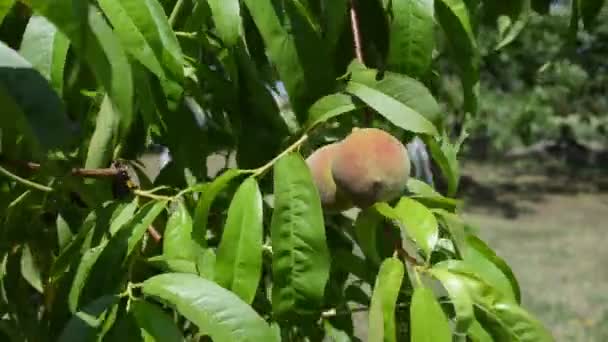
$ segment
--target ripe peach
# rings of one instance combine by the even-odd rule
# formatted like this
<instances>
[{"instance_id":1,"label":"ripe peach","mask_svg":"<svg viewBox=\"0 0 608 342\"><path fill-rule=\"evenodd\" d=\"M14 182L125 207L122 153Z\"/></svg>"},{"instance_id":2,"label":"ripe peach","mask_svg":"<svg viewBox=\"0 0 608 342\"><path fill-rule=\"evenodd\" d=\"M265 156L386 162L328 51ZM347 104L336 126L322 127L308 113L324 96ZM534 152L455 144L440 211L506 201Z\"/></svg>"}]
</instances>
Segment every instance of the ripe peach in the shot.
<instances>
[{"instance_id":1,"label":"ripe peach","mask_svg":"<svg viewBox=\"0 0 608 342\"><path fill-rule=\"evenodd\" d=\"M348 209L352 207L352 203L346 198L342 192L338 190L332 176L332 165L339 143L332 143L319 148L310 155L306 160L312 174L314 182L318 190L323 208L328 211L340 211Z\"/></svg>"},{"instance_id":2,"label":"ripe peach","mask_svg":"<svg viewBox=\"0 0 608 342\"><path fill-rule=\"evenodd\" d=\"M356 128L337 146L332 166L332 173L333 179L338 189L346 194L358 207L363 208L370 206L377 202L384 201L389 201L399 196L405 189L410 172L411 165L406 148L400 141L385 131L374 128Z\"/></svg>"}]
</instances>

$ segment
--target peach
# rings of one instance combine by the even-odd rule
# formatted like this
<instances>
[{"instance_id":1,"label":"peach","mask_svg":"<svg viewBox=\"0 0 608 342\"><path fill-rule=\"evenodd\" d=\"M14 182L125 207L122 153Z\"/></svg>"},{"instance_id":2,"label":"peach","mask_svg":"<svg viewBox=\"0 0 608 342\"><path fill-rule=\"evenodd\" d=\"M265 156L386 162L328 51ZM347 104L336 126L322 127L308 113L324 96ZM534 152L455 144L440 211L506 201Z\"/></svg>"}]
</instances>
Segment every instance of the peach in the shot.
<instances>
[{"instance_id":1,"label":"peach","mask_svg":"<svg viewBox=\"0 0 608 342\"><path fill-rule=\"evenodd\" d=\"M338 149L339 143L333 143L321 147L314 151L306 160L307 165L311 171L315 185L319 193L322 205L325 210L329 212L336 211L342 211L351 208L352 204L344 194L338 190L332 176L332 164Z\"/></svg>"},{"instance_id":2,"label":"peach","mask_svg":"<svg viewBox=\"0 0 608 342\"><path fill-rule=\"evenodd\" d=\"M401 195L405 189L410 173L411 166L406 148L400 141L390 134L380 129L372 128L356 128L343 140L337 145L331 169L331 173L337 188L348 196L357 207L364 208L370 206L377 202L392 200Z\"/></svg>"}]
</instances>

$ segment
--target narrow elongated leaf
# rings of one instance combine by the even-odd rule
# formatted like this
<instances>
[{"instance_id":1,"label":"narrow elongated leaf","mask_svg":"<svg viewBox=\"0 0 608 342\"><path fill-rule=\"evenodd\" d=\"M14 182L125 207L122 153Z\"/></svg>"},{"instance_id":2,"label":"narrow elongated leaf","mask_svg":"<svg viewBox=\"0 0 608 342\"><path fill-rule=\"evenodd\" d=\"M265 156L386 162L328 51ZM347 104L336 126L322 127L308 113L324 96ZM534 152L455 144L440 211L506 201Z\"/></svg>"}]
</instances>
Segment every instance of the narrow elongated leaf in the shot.
<instances>
[{"instance_id":1,"label":"narrow elongated leaf","mask_svg":"<svg viewBox=\"0 0 608 342\"><path fill-rule=\"evenodd\" d=\"M369 342L396 342L395 313L397 299L405 272L405 268L402 262L396 258L388 258L381 264L374 286L371 302L369 321Z\"/></svg>"},{"instance_id":2,"label":"narrow elongated leaf","mask_svg":"<svg viewBox=\"0 0 608 342\"><path fill-rule=\"evenodd\" d=\"M74 236L67 222L59 213L56 220L57 236L59 250L63 250L64 247L72 240Z\"/></svg>"},{"instance_id":3,"label":"narrow elongated leaf","mask_svg":"<svg viewBox=\"0 0 608 342\"><path fill-rule=\"evenodd\" d=\"M207 220L211 206L216 197L228 184L231 180L243 173L243 171L235 169L229 169L214 179L211 183L205 184L200 188L201 194L196 207L194 215L192 237L196 243L202 247L206 247Z\"/></svg>"},{"instance_id":4,"label":"narrow elongated leaf","mask_svg":"<svg viewBox=\"0 0 608 342\"><path fill-rule=\"evenodd\" d=\"M390 27L389 36L388 66L389 70L409 75L413 77L422 77L428 72L432 59L432 54L434 46L434 17L433 0L390 0L389 19L389 23Z\"/></svg>"},{"instance_id":5,"label":"narrow elongated leaf","mask_svg":"<svg viewBox=\"0 0 608 342\"><path fill-rule=\"evenodd\" d=\"M472 27L471 18L468 9L464 0L438 0L434 2L436 18L440 24L446 36L456 63L459 67L460 71L460 77L463 85L464 97L464 110L472 114L477 113L477 101L479 89L479 65L480 61L475 34Z\"/></svg>"},{"instance_id":6,"label":"narrow elongated leaf","mask_svg":"<svg viewBox=\"0 0 608 342\"><path fill-rule=\"evenodd\" d=\"M328 280L330 263L322 210L319 195L314 185L310 171L302 157L298 153L293 152L284 156L274 165L274 209L271 225L271 238L273 249L273 258L272 265L274 281L272 291L273 312L279 316L292 312L307 312L317 310L321 304L326 284Z\"/></svg>"},{"instance_id":7,"label":"narrow elongated leaf","mask_svg":"<svg viewBox=\"0 0 608 342\"><path fill-rule=\"evenodd\" d=\"M164 312L156 305L140 300L136 300L131 303L131 311L137 323L140 328L145 341L150 342L181 342L185 340L181 332L174 322L173 319Z\"/></svg>"},{"instance_id":8,"label":"narrow elongated leaf","mask_svg":"<svg viewBox=\"0 0 608 342\"><path fill-rule=\"evenodd\" d=\"M167 223L163 238L163 255L169 258L189 260L190 261L195 262L197 256L201 250L199 245L195 243L192 237L192 232L193 222L188 210L183 202L179 201L175 210L171 215Z\"/></svg>"},{"instance_id":9,"label":"narrow elongated leaf","mask_svg":"<svg viewBox=\"0 0 608 342\"><path fill-rule=\"evenodd\" d=\"M115 110L109 97L105 95L96 118L95 129L88 146L88 150L85 165L86 168L100 168L107 167L113 158L114 150L118 144L120 129L120 113Z\"/></svg>"},{"instance_id":10,"label":"narrow elongated leaf","mask_svg":"<svg viewBox=\"0 0 608 342\"><path fill-rule=\"evenodd\" d=\"M418 287L414 291L410 308L411 332L411 342L448 342L452 341L451 331L448 320L437 300L432 290L422 287Z\"/></svg>"},{"instance_id":11,"label":"narrow elongated leaf","mask_svg":"<svg viewBox=\"0 0 608 342\"><path fill-rule=\"evenodd\" d=\"M590 30L594 26L596 19L600 13L605 3L605 0L579 0L580 15L582 19L584 26L586 30Z\"/></svg>"},{"instance_id":12,"label":"narrow elongated leaf","mask_svg":"<svg viewBox=\"0 0 608 342\"><path fill-rule=\"evenodd\" d=\"M136 196L131 202L115 210L112 216L109 231L112 236L118 232L122 227L132 219L137 209L138 205L138 199Z\"/></svg>"},{"instance_id":13,"label":"narrow elongated leaf","mask_svg":"<svg viewBox=\"0 0 608 342\"><path fill-rule=\"evenodd\" d=\"M248 341L254 342L265 341L276 341L274 334L267 323L248 305L233 293L210 281L191 274L167 273L147 279L143 284L142 289L145 295L157 297L176 308L179 313L198 326L200 330L211 337L215 342Z\"/></svg>"},{"instance_id":14,"label":"narrow elongated leaf","mask_svg":"<svg viewBox=\"0 0 608 342\"><path fill-rule=\"evenodd\" d=\"M474 321L472 325L470 327L468 331L467 335L471 340L473 342L494 342L494 340L490 334L484 329L478 321Z\"/></svg>"},{"instance_id":15,"label":"narrow elongated leaf","mask_svg":"<svg viewBox=\"0 0 608 342\"><path fill-rule=\"evenodd\" d=\"M447 182L448 188L447 190L448 196L454 196L458 188L460 179L460 168L457 157L463 141L467 136L465 133L456 143L451 143L448 136L444 133L442 137L437 139L430 137L423 137L425 144L429 147L432 157L436 162L441 170L442 175Z\"/></svg>"},{"instance_id":16,"label":"narrow elongated leaf","mask_svg":"<svg viewBox=\"0 0 608 342\"><path fill-rule=\"evenodd\" d=\"M69 46L69 42L66 36L58 30L55 26L42 16L35 15L30 18L21 43L20 54L25 58L47 79L58 94L62 95L64 77L63 77L66 58Z\"/></svg>"},{"instance_id":17,"label":"narrow elongated leaf","mask_svg":"<svg viewBox=\"0 0 608 342\"><path fill-rule=\"evenodd\" d=\"M0 128L9 132L17 132L23 135L34 149L48 150L65 147L73 140L70 124L60 99L50 86L48 82L31 64L3 42L0 41L0 100L3 110L3 114L0 118Z\"/></svg>"},{"instance_id":18,"label":"narrow elongated leaf","mask_svg":"<svg viewBox=\"0 0 608 342\"><path fill-rule=\"evenodd\" d=\"M437 130L434 125L423 116L411 108L395 99L382 92L367 86L361 83L350 81L346 87L346 91L356 96L396 126L408 131L416 133L423 133L431 135L437 135Z\"/></svg>"},{"instance_id":19,"label":"narrow elongated leaf","mask_svg":"<svg viewBox=\"0 0 608 342\"><path fill-rule=\"evenodd\" d=\"M43 288L40 270L36 262L29 245L25 244L23 248L21 258L21 273L25 280L35 289L40 293L43 293Z\"/></svg>"},{"instance_id":20,"label":"narrow elongated leaf","mask_svg":"<svg viewBox=\"0 0 608 342\"><path fill-rule=\"evenodd\" d=\"M454 212L460 204L458 200L446 197L440 194L431 186L424 182L414 178L409 178L407 184L407 190L413 194L410 196L428 207L445 209L450 212Z\"/></svg>"},{"instance_id":21,"label":"narrow elongated leaf","mask_svg":"<svg viewBox=\"0 0 608 342\"><path fill-rule=\"evenodd\" d=\"M373 208L367 208L359 213L355 225L355 231L356 239L361 249L367 258L374 263L379 264L381 263L380 255L377 249L377 243L378 235L381 231L380 228L384 218Z\"/></svg>"},{"instance_id":22,"label":"narrow elongated leaf","mask_svg":"<svg viewBox=\"0 0 608 342\"><path fill-rule=\"evenodd\" d=\"M40 0L31 0L30 2L34 9L43 15L67 36L74 47L77 54L89 64L96 78L105 89L121 116L121 136L125 136L133 120L133 84L130 64L121 45L100 13L89 3L78 0L58 0L54 1Z\"/></svg>"},{"instance_id":23,"label":"narrow elongated leaf","mask_svg":"<svg viewBox=\"0 0 608 342\"><path fill-rule=\"evenodd\" d=\"M103 243L103 244L93 248L84 253L77 268L68 297L68 305L71 312L76 313L78 309L80 295L85 285L90 272L93 266L101 254L107 243Z\"/></svg>"},{"instance_id":24,"label":"narrow elongated leaf","mask_svg":"<svg viewBox=\"0 0 608 342\"><path fill-rule=\"evenodd\" d=\"M234 46L242 34L242 29L239 0L209 0L208 2L217 31L219 36L227 46Z\"/></svg>"},{"instance_id":25,"label":"narrow elongated leaf","mask_svg":"<svg viewBox=\"0 0 608 342\"><path fill-rule=\"evenodd\" d=\"M87 304L83 309L72 316L62 331L58 339L58 342L87 342L94 338L104 319L107 313L107 310L116 302L118 298L110 295L105 295Z\"/></svg>"},{"instance_id":26,"label":"narrow elongated leaf","mask_svg":"<svg viewBox=\"0 0 608 342\"><path fill-rule=\"evenodd\" d=\"M165 69L170 79L181 82L183 78L183 58L181 49L160 2L147 0L100 0L98 3L112 24L117 35L128 51L140 62L161 79L165 79Z\"/></svg>"},{"instance_id":27,"label":"narrow elongated leaf","mask_svg":"<svg viewBox=\"0 0 608 342\"><path fill-rule=\"evenodd\" d=\"M228 214L221 241L218 247L215 268L215 279L217 283L237 294L246 303L251 304L255 296L262 270L263 209L262 198L256 179L250 177L242 183L235 194L228 210Z\"/></svg>"},{"instance_id":28,"label":"narrow elongated leaf","mask_svg":"<svg viewBox=\"0 0 608 342\"><path fill-rule=\"evenodd\" d=\"M188 273L197 274L197 270L196 263L192 261L181 259L172 259L161 255L153 257L147 259L147 262L157 268L163 271L168 272Z\"/></svg>"},{"instance_id":29,"label":"narrow elongated leaf","mask_svg":"<svg viewBox=\"0 0 608 342\"><path fill-rule=\"evenodd\" d=\"M215 273L216 255L213 249L206 249L203 253L198 256L196 263L196 269L201 277L211 280L215 279Z\"/></svg>"},{"instance_id":30,"label":"narrow elongated leaf","mask_svg":"<svg viewBox=\"0 0 608 342\"><path fill-rule=\"evenodd\" d=\"M494 323L491 326L483 325L491 329L490 333L505 336L510 340L523 341L553 341L552 336L540 322L517 304L513 299L504 296L500 291L488 284L471 269L466 262L459 260L448 260L436 264L431 271L435 277L436 271L440 270L448 274L452 281L463 285L477 308L481 309L485 318Z\"/></svg>"},{"instance_id":31,"label":"narrow elongated leaf","mask_svg":"<svg viewBox=\"0 0 608 342\"><path fill-rule=\"evenodd\" d=\"M150 202L140 209L140 211L134 216L129 225L128 229L130 233L127 243L126 256L129 256L137 244L141 239L149 226L153 223L156 218L165 208L168 202L164 200L160 200L158 201Z\"/></svg>"},{"instance_id":32,"label":"narrow elongated leaf","mask_svg":"<svg viewBox=\"0 0 608 342\"><path fill-rule=\"evenodd\" d=\"M504 297L512 298L518 302L521 302L521 297L519 285L511 269L505 261L499 257L480 239L474 235L468 234L466 239L468 247L463 255L465 262L485 281L503 293Z\"/></svg>"},{"instance_id":33,"label":"narrow elongated leaf","mask_svg":"<svg viewBox=\"0 0 608 342\"><path fill-rule=\"evenodd\" d=\"M455 333L466 333L475 318L473 308L473 301L466 285L461 279L444 269L434 267L430 271L431 275L440 281L443 286L446 290L454 307L456 316L455 323Z\"/></svg>"},{"instance_id":34,"label":"narrow elongated leaf","mask_svg":"<svg viewBox=\"0 0 608 342\"><path fill-rule=\"evenodd\" d=\"M406 197L402 197L393 209L385 203L376 205L376 209L383 215L390 219L395 220L399 223L400 227L425 253L428 258L438 240L438 224L432 212L422 204L416 201Z\"/></svg>"},{"instance_id":35,"label":"narrow elongated leaf","mask_svg":"<svg viewBox=\"0 0 608 342\"><path fill-rule=\"evenodd\" d=\"M306 126L308 131L317 125L327 121L337 116L357 109L357 104L354 103L352 97L346 94L337 93L335 94L328 95L320 99L311 106L308 111L308 117Z\"/></svg>"},{"instance_id":36,"label":"narrow elongated leaf","mask_svg":"<svg viewBox=\"0 0 608 342\"><path fill-rule=\"evenodd\" d=\"M329 59L328 48L309 21L303 16L294 1L282 2L275 2L271 0L245 0L244 2L263 39L269 57L275 66L289 96L290 102L300 122L304 122L306 118L306 111L311 104L329 91L334 83L332 63L327 63Z\"/></svg>"}]
</instances>

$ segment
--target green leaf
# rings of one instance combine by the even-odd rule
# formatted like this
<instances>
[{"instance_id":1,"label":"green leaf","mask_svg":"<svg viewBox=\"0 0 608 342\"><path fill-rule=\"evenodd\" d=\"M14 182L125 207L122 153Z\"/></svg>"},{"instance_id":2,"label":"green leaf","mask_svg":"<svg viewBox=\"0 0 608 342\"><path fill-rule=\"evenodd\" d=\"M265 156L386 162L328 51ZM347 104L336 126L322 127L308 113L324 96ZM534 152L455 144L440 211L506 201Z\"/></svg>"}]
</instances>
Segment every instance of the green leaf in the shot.
<instances>
[{"instance_id":1,"label":"green leaf","mask_svg":"<svg viewBox=\"0 0 608 342\"><path fill-rule=\"evenodd\" d=\"M474 114L477 112L477 104L479 88L479 69L480 59L475 35L472 26L470 15L464 0L438 0L434 2L435 6L435 15L442 28L454 57L454 61L458 66L460 70L460 77L463 85L464 97L464 110L469 113Z\"/></svg>"},{"instance_id":2,"label":"green leaf","mask_svg":"<svg viewBox=\"0 0 608 342\"><path fill-rule=\"evenodd\" d=\"M578 0L580 15L582 19L584 26L586 30L591 30L594 26L596 19L601 12L603 7L605 3L605 0Z\"/></svg>"},{"instance_id":3,"label":"green leaf","mask_svg":"<svg viewBox=\"0 0 608 342\"><path fill-rule=\"evenodd\" d=\"M306 126L306 130L310 130L316 126L333 118L342 114L345 114L358 108L357 104L355 103L350 95L340 93L336 93L321 98L314 103L308 110L308 118Z\"/></svg>"},{"instance_id":4,"label":"green leaf","mask_svg":"<svg viewBox=\"0 0 608 342\"><path fill-rule=\"evenodd\" d=\"M206 249L203 253L198 256L196 263L196 269L199 275L204 278L212 281L215 277L215 273L216 255L213 249Z\"/></svg>"},{"instance_id":5,"label":"green leaf","mask_svg":"<svg viewBox=\"0 0 608 342\"><path fill-rule=\"evenodd\" d=\"M236 192L228 210L228 214L221 241L217 250L217 257L215 265L215 279L217 283L238 295L244 302L251 304L255 296L261 275L262 267L263 212L262 196L255 178L251 177L243 182Z\"/></svg>"},{"instance_id":6,"label":"green leaf","mask_svg":"<svg viewBox=\"0 0 608 342\"><path fill-rule=\"evenodd\" d=\"M114 35L112 30L99 12L93 6L79 0L58 0L54 1L40 0L30 0L32 7L43 15L68 37L77 54L88 63L96 78L105 89L121 116L121 122L120 127L121 137L125 136L132 123L134 115L133 108L133 84L130 64L120 43Z\"/></svg>"},{"instance_id":7,"label":"green leaf","mask_svg":"<svg viewBox=\"0 0 608 342\"><path fill-rule=\"evenodd\" d=\"M407 182L407 189L412 194L410 197L415 199L428 207L445 209L450 212L454 212L460 204L458 200L451 198L445 197L439 193L432 187L428 184L415 178L410 177Z\"/></svg>"},{"instance_id":8,"label":"green leaf","mask_svg":"<svg viewBox=\"0 0 608 342\"><path fill-rule=\"evenodd\" d=\"M430 274L435 278L438 279L446 290L454 307L456 316L455 319L455 332L463 334L467 332L474 320L473 300L465 283L457 276L444 269L439 268L435 266L430 270Z\"/></svg>"},{"instance_id":9,"label":"green leaf","mask_svg":"<svg viewBox=\"0 0 608 342\"><path fill-rule=\"evenodd\" d=\"M35 151L39 149L50 150L67 147L73 138L68 117L65 113L63 105L60 99L50 86L47 81L40 73L33 69L32 65L15 51L0 41L0 104L3 109L3 113L0 117L0 128L9 132L17 132L25 137Z\"/></svg>"},{"instance_id":10,"label":"green leaf","mask_svg":"<svg viewBox=\"0 0 608 342\"><path fill-rule=\"evenodd\" d=\"M473 342L494 342L494 340L490 334L482 327L480 323L477 320L473 322L473 323L470 327L467 333L467 335L471 340Z\"/></svg>"},{"instance_id":11,"label":"green leaf","mask_svg":"<svg viewBox=\"0 0 608 342\"><path fill-rule=\"evenodd\" d=\"M274 314L281 316L291 313L307 313L318 310L323 300L324 290L329 277L330 263L322 210L319 195L314 185L310 171L300 154L293 152L279 158L274 167L274 210L271 223L271 238L273 250L272 270L273 274L272 303Z\"/></svg>"},{"instance_id":12,"label":"green leaf","mask_svg":"<svg viewBox=\"0 0 608 342\"><path fill-rule=\"evenodd\" d=\"M0 24L2 24L3 20L8 13L10 13L11 10L16 0L8 0L0 2Z\"/></svg>"},{"instance_id":13,"label":"green leaf","mask_svg":"<svg viewBox=\"0 0 608 342\"><path fill-rule=\"evenodd\" d=\"M502 259L480 239L469 233L466 239L468 247L463 254L464 261L485 281L503 293L503 296L513 298L516 302L521 302L521 295L519 285L514 274L506 262Z\"/></svg>"},{"instance_id":14,"label":"green leaf","mask_svg":"<svg viewBox=\"0 0 608 342\"><path fill-rule=\"evenodd\" d=\"M396 99L382 92L367 86L361 83L350 81L346 87L346 91L356 96L396 126L408 131L433 135L437 135L437 130L434 125L419 113Z\"/></svg>"},{"instance_id":15,"label":"green leaf","mask_svg":"<svg viewBox=\"0 0 608 342\"><path fill-rule=\"evenodd\" d=\"M111 220L109 231L112 236L114 235L132 219L137 209L138 205L138 199L136 196L131 202L121 207L116 209L112 215Z\"/></svg>"},{"instance_id":16,"label":"green leaf","mask_svg":"<svg viewBox=\"0 0 608 342\"><path fill-rule=\"evenodd\" d=\"M131 311L140 328L145 341L152 342L178 342L185 341L180 330L176 325L171 317L170 317L156 305L140 300L131 301Z\"/></svg>"},{"instance_id":17,"label":"green leaf","mask_svg":"<svg viewBox=\"0 0 608 342\"><path fill-rule=\"evenodd\" d=\"M460 168L457 156L463 141L468 136L465 132L455 144L451 143L448 136L444 133L442 137L438 138L428 137L423 137L424 142L428 147L433 158L441 169L442 175L447 182L448 187L447 192L448 196L454 196L458 189L460 178Z\"/></svg>"},{"instance_id":18,"label":"green leaf","mask_svg":"<svg viewBox=\"0 0 608 342\"><path fill-rule=\"evenodd\" d=\"M76 270L76 273L73 279L68 296L68 307L72 313L76 313L79 307L79 301L81 293L85 286L89 275L94 265L103 251L107 244L106 242L89 250L84 253Z\"/></svg>"},{"instance_id":19,"label":"green leaf","mask_svg":"<svg viewBox=\"0 0 608 342\"><path fill-rule=\"evenodd\" d=\"M85 164L85 168L103 168L108 166L113 158L115 148L117 148L120 131L120 119L121 114L115 110L110 98L106 95L103 99L98 113L96 119L95 129L88 145L88 149Z\"/></svg>"},{"instance_id":20,"label":"green leaf","mask_svg":"<svg viewBox=\"0 0 608 342\"><path fill-rule=\"evenodd\" d=\"M167 204L167 200L151 201L143 206L133 218L129 224L128 230L130 233L127 243L126 255L125 257L129 256L135 247L139 242L147 230L148 227L153 223L156 218L165 208Z\"/></svg>"},{"instance_id":21,"label":"green leaf","mask_svg":"<svg viewBox=\"0 0 608 342\"><path fill-rule=\"evenodd\" d=\"M420 203L412 199L406 197L402 197L393 209L385 203L376 204L375 207L381 214L390 219L397 221L401 229L416 243L418 247L422 249L428 258L438 241L438 224L432 212L426 207Z\"/></svg>"},{"instance_id":22,"label":"green leaf","mask_svg":"<svg viewBox=\"0 0 608 342\"><path fill-rule=\"evenodd\" d=\"M202 247L206 247L207 220L208 220L209 211L213 202L217 196L228 184L232 180L236 177L244 173L244 171L236 169L228 169L210 183L206 183L200 188L201 194L195 209L193 224L192 239Z\"/></svg>"},{"instance_id":23,"label":"green leaf","mask_svg":"<svg viewBox=\"0 0 608 342\"><path fill-rule=\"evenodd\" d=\"M305 122L306 111L312 103L329 91L335 82L332 63L327 63L330 59L328 48L314 27L306 19L293 1L277 3L271 0L243 0L263 39L269 58L276 68L280 79L284 84L288 94L290 102L300 122Z\"/></svg>"},{"instance_id":24,"label":"green leaf","mask_svg":"<svg viewBox=\"0 0 608 342\"><path fill-rule=\"evenodd\" d=\"M188 273L197 274L197 270L196 263L192 261L188 260L180 259L172 259L162 255L147 258L146 262L163 271L168 272Z\"/></svg>"},{"instance_id":25,"label":"green leaf","mask_svg":"<svg viewBox=\"0 0 608 342\"><path fill-rule=\"evenodd\" d=\"M57 237L59 250L63 250L66 245L72 240L74 236L67 222L62 216L61 214L58 214L56 219Z\"/></svg>"},{"instance_id":26,"label":"green leaf","mask_svg":"<svg viewBox=\"0 0 608 342\"><path fill-rule=\"evenodd\" d=\"M409 75L413 77L422 77L426 75L430 67L432 59L432 54L434 46L434 17L433 0L391 0L389 10L388 8L390 29L389 34L388 69L397 72Z\"/></svg>"},{"instance_id":27,"label":"green leaf","mask_svg":"<svg viewBox=\"0 0 608 342\"><path fill-rule=\"evenodd\" d=\"M43 293L43 286L41 277L40 270L37 264L30 248L27 243L23 248L21 256L21 273L25 280L35 289L40 293Z\"/></svg>"},{"instance_id":28,"label":"green leaf","mask_svg":"<svg viewBox=\"0 0 608 342\"><path fill-rule=\"evenodd\" d=\"M208 2L212 15L213 20L215 24L215 28L225 45L229 47L236 45L242 34L242 27L239 0L209 0Z\"/></svg>"},{"instance_id":29,"label":"green leaf","mask_svg":"<svg viewBox=\"0 0 608 342\"><path fill-rule=\"evenodd\" d=\"M145 295L157 297L174 307L179 313L198 326L200 330L211 337L215 342L250 341L254 342L265 341L275 341L274 335L268 324L253 309L234 294L220 286L210 281L191 274L167 273L147 279L143 284L142 290Z\"/></svg>"},{"instance_id":30,"label":"green leaf","mask_svg":"<svg viewBox=\"0 0 608 342\"><path fill-rule=\"evenodd\" d=\"M198 254L202 251L200 247L192 238L192 232L193 222L186 206L182 201L178 201L177 206L175 210L168 219L163 237L163 255L169 258L178 259L182 259L195 262Z\"/></svg>"},{"instance_id":31,"label":"green leaf","mask_svg":"<svg viewBox=\"0 0 608 342\"><path fill-rule=\"evenodd\" d=\"M497 334L501 336L507 336L509 340L522 341L553 341L553 339L542 323L532 316L515 302L487 283L480 277L476 275L474 270L465 262L460 260L448 260L436 264L430 272L435 276L439 270L450 275L448 276L453 282L458 283L466 289L475 304L476 308L480 310L488 321L494 323L490 325L484 324L491 334Z\"/></svg>"},{"instance_id":32,"label":"green leaf","mask_svg":"<svg viewBox=\"0 0 608 342\"><path fill-rule=\"evenodd\" d=\"M88 304L80 311L74 314L67 323L58 339L58 342L89 342L95 337L96 333L100 328L109 308L117 301L117 297L109 295L105 295L95 300Z\"/></svg>"},{"instance_id":33,"label":"green leaf","mask_svg":"<svg viewBox=\"0 0 608 342\"><path fill-rule=\"evenodd\" d=\"M429 121L437 125L440 123L442 116L442 110L430 91L424 84L415 79L402 74L391 72L384 72L381 76L376 69L367 68L357 62L353 62L349 67L352 76L352 80L366 85L379 91L409 107L426 118Z\"/></svg>"},{"instance_id":34,"label":"green leaf","mask_svg":"<svg viewBox=\"0 0 608 342\"><path fill-rule=\"evenodd\" d=\"M331 342L351 342L352 340L348 335L347 333L343 331L338 329L331 324L329 320L324 320L323 322L323 326L325 333L326 339L322 340L324 341Z\"/></svg>"},{"instance_id":35,"label":"green leaf","mask_svg":"<svg viewBox=\"0 0 608 342\"><path fill-rule=\"evenodd\" d=\"M181 83L184 78L183 66L184 62L180 46L174 33L169 24L168 19L160 2L148 0L98 0L99 5L113 26L114 30L124 47L143 65L162 80L166 78L164 70L168 72L168 78Z\"/></svg>"},{"instance_id":36,"label":"green leaf","mask_svg":"<svg viewBox=\"0 0 608 342\"><path fill-rule=\"evenodd\" d=\"M443 341L448 342L452 341L450 326L448 320L439 303L438 303L432 290L422 287L417 287L414 291L412 298L410 309L411 328L411 342L439 342Z\"/></svg>"},{"instance_id":37,"label":"green leaf","mask_svg":"<svg viewBox=\"0 0 608 342\"><path fill-rule=\"evenodd\" d=\"M59 32L55 26L42 16L34 15L30 19L26 27L21 44L19 52L26 59L49 81L55 91L61 96L62 93L64 78L64 67L69 46L69 42L67 38L63 33Z\"/></svg>"},{"instance_id":38,"label":"green leaf","mask_svg":"<svg viewBox=\"0 0 608 342\"><path fill-rule=\"evenodd\" d=\"M373 208L367 208L359 213L355 223L355 233L356 239L360 247L367 259L378 265L381 264L381 258L377 248L378 235L381 231L381 225L383 221L383 217Z\"/></svg>"},{"instance_id":39,"label":"green leaf","mask_svg":"<svg viewBox=\"0 0 608 342\"><path fill-rule=\"evenodd\" d=\"M395 313L397 300L405 272L405 268L402 262L396 258L387 258L381 265L374 286L371 303L369 318L369 342L395 342L397 338L395 324Z\"/></svg>"},{"instance_id":40,"label":"green leaf","mask_svg":"<svg viewBox=\"0 0 608 342\"><path fill-rule=\"evenodd\" d=\"M518 1L500 2L488 2L484 3L484 14L491 18L496 19L498 28L498 41L495 47L496 51L510 44L519 34L523 29L529 20L531 9L531 0L516 0Z\"/></svg>"}]
</instances>

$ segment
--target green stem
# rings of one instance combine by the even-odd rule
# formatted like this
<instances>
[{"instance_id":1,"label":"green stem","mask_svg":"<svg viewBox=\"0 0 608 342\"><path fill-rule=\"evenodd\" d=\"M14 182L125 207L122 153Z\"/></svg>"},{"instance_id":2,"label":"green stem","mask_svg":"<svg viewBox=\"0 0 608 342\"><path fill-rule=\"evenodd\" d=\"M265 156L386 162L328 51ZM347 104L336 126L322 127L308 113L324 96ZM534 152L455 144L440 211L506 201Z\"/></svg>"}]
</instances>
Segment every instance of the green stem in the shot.
<instances>
[{"instance_id":1,"label":"green stem","mask_svg":"<svg viewBox=\"0 0 608 342\"><path fill-rule=\"evenodd\" d=\"M140 190L134 190L133 193L138 196L158 200L174 201L176 199L173 197L165 196L161 195L157 195L146 191Z\"/></svg>"},{"instance_id":2,"label":"green stem","mask_svg":"<svg viewBox=\"0 0 608 342\"><path fill-rule=\"evenodd\" d=\"M290 153L296 149L304 142L308 139L308 135L304 133L299 139L278 155L270 161L264 165L256 169L252 170L254 177L258 177L262 175L276 163L280 159L284 156Z\"/></svg>"},{"instance_id":3,"label":"green stem","mask_svg":"<svg viewBox=\"0 0 608 342\"><path fill-rule=\"evenodd\" d=\"M34 189L35 189L46 192L52 192L53 188L33 182L26 179L20 177L12 173L6 169L4 167L0 166L0 173L1 173L8 177Z\"/></svg>"},{"instance_id":4,"label":"green stem","mask_svg":"<svg viewBox=\"0 0 608 342\"><path fill-rule=\"evenodd\" d=\"M175 24L176 19L177 21L177 17L183 6L184 5L184 1L182 0L177 0L177 1L172 11L168 20L170 26L173 27Z\"/></svg>"}]
</instances>

